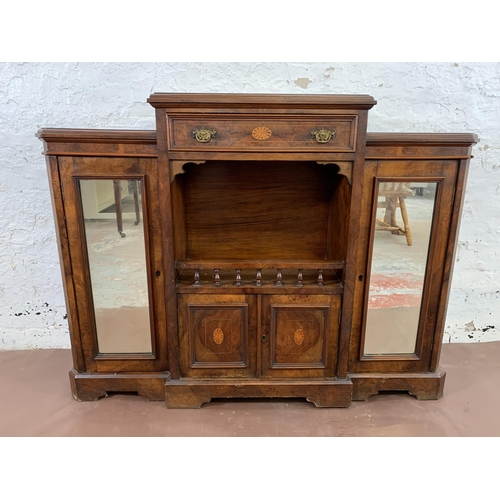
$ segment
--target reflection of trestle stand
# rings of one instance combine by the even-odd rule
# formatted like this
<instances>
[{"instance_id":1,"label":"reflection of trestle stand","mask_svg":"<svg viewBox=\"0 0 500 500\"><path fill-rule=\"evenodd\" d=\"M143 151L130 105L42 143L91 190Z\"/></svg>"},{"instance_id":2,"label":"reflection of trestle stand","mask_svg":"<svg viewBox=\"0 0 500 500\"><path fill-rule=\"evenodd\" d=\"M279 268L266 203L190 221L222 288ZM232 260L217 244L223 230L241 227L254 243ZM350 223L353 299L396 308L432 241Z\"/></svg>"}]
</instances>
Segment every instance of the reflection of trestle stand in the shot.
<instances>
[{"instance_id":1,"label":"reflection of trestle stand","mask_svg":"<svg viewBox=\"0 0 500 500\"><path fill-rule=\"evenodd\" d=\"M117 226L118 232L123 239L127 235L123 231L123 218L122 211L121 188L121 180L113 180L114 193L116 214ZM138 193L138 183L135 179L131 181L133 188L133 194L135 211L136 219L134 223L136 225L138 225L140 221L140 215Z\"/></svg>"},{"instance_id":2,"label":"reflection of trestle stand","mask_svg":"<svg viewBox=\"0 0 500 500\"><path fill-rule=\"evenodd\" d=\"M392 231L393 234L405 235L408 247L412 245L412 237L410 228L405 200L406 197L415 195L409 187L409 183L388 183L384 182L380 187L378 194L379 197L385 196L385 201L377 201L377 208L386 208L384 219L376 219L377 224L375 230L381 230ZM404 225L404 228L398 227L396 219L396 208L400 209Z\"/></svg>"}]
</instances>

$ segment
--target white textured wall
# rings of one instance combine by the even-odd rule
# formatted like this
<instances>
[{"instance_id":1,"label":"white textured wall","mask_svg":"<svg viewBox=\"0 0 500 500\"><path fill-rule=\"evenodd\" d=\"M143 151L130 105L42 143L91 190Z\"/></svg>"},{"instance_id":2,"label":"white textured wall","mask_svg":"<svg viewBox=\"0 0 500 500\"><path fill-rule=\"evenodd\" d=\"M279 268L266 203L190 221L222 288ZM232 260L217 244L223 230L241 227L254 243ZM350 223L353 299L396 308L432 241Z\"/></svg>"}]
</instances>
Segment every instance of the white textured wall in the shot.
<instances>
[{"instance_id":1,"label":"white textured wall","mask_svg":"<svg viewBox=\"0 0 500 500\"><path fill-rule=\"evenodd\" d=\"M109 64L75 63L70 64L0 63L0 349L69 347L69 338L48 185L41 142L34 136L40 127L117 128L154 129L154 112L145 100L154 91L195 92L362 93L373 95L379 102L370 112L368 130L402 132L475 132L482 141L475 148L471 164L445 333L445 342L467 342L500 340L500 262L498 244L500 236L500 63L206 63L194 64L172 63Z\"/></svg>"}]
</instances>

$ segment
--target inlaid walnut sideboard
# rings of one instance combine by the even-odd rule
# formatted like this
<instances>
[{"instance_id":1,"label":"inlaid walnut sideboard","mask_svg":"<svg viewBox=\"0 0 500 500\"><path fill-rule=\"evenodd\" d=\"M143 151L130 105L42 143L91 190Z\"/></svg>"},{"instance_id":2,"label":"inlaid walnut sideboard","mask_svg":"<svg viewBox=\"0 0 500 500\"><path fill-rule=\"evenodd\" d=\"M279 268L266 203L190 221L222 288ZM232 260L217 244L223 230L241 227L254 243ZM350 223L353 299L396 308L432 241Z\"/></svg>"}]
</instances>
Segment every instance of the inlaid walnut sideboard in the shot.
<instances>
[{"instance_id":1,"label":"inlaid walnut sideboard","mask_svg":"<svg viewBox=\"0 0 500 500\"><path fill-rule=\"evenodd\" d=\"M304 95L155 93L147 100L156 111L156 130L41 129L38 134L44 143L50 181L74 363L70 376L72 394L79 401L90 401L114 392L135 392L152 400L165 400L168 408L196 408L214 398L302 397L320 407L348 407L352 400L363 400L382 391L406 391L423 400L441 397L446 374L438 366L469 159L477 137L471 134L366 133L368 112L377 102L369 95Z\"/></svg>"}]
</instances>

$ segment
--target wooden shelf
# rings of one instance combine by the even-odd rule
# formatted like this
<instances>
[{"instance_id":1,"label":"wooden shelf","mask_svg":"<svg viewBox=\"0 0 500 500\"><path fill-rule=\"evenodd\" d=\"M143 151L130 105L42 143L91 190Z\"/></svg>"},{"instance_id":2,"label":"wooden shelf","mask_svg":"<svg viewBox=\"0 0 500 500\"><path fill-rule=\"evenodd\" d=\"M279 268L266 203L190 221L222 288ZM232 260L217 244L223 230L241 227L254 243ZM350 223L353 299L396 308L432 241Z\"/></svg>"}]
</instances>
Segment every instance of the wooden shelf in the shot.
<instances>
[{"instance_id":1,"label":"wooden shelf","mask_svg":"<svg viewBox=\"0 0 500 500\"><path fill-rule=\"evenodd\" d=\"M189 260L177 260L175 263L175 268L181 270L208 269L256 269L293 269L316 270L320 269L343 270L345 263L341 260L283 260L279 261L273 260L200 260L193 261Z\"/></svg>"},{"instance_id":2,"label":"wooden shelf","mask_svg":"<svg viewBox=\"0 0 500 500\"><path fill-rule=\"evenodd\" d=\"M277 286L277 272L270 268L264 269L261 273L261 285L256 285L257 279L255 270L242 270L241 275L241 281L239 285L236 284L236 273L231 265L230 270L219 271L219 285L215 285L215 274L212 269L199 271L199 284L195 285L194 274L190 268L179 274L177 284L177 293L239 293L262 294L281 294L285 293L296 294L343 294L343 289L339 275L332 269L323 270L323 284L319 286L317 269L305 270L302 275L302 285L298 285L298 271L283 271L281 275L281 284Z\"/></svg>"},{"instance_id":3,"label":"wooden shelf","mask_svg":"<svg viewBox=\"0 0 500 500\"><path fill-rule=\"evenodd\" d=\"M283 294L304 295L319 295L339 295L343 294L343 288L340 282L328 282L322 286L309 282L300 287L292 283L285 283L281 286L277 286L272 283L265 283L261 286L257 286L251 282L247 282L237 287L233 281L221 281L220 286L215 286L212 281L202 281L199 285L195 285L191 282L181 282L177 284L177 293L186 294L226 294L279 295Z\"/></svg>"}]
</instances>

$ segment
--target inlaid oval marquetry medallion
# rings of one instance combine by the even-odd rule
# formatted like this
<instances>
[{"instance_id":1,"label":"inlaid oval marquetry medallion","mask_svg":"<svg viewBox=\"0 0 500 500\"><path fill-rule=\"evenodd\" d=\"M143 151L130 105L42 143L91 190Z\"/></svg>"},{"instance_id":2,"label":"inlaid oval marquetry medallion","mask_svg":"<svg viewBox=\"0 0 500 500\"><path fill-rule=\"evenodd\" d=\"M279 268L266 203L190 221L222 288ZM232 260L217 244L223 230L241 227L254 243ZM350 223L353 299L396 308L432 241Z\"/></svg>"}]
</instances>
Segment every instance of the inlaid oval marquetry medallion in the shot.
<instances>
[{"instance_id":1,"label":"inlaid oval marquetry medallion","mask_svg":"<svg viewBox=\"0 0 500 500\"><path fill-rule=\"evenodd\" d=\"M305 335L302 329L298 329L296 330L295 330L293 338L296 345L302 345L304 341L305 337Z\"/></svg>"},{"instance_id":2,"label":"inlaid oval marquetry medallion","mask_svg":"<svg viewBox=\"0 0 500 500\"><path fill-rule=\"evenodd\" d=\"M222 329L218 328L216 328L213 333L213 338L215 343L218 344L222 344L222 343L224 339L224 334Z\"/></svg>"},{"instance_id":3,"label":"inlaid oval marquetry medallion","mask_svg":"<svg viewBox=\"0 0 500 500\"><path fill-rule=\"evenodd\" d=\"M252 130L252 135L255 139L260 140L267 140L272 135L272 131L268 128L264 126L259 126L261 127L257 127Z\"/></svg>"}]
</instances>

